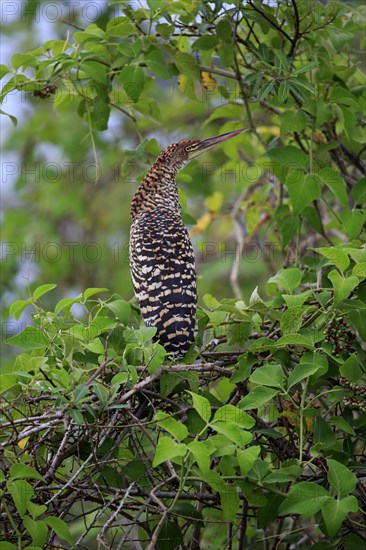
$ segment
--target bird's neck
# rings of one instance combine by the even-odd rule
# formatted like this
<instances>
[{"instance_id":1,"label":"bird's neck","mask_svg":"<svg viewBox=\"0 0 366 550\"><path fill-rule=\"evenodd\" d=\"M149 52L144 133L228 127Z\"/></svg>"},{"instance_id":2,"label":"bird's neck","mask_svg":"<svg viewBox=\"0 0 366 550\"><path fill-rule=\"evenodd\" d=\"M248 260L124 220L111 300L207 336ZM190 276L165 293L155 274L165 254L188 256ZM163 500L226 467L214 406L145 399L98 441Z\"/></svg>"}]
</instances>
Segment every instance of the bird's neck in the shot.
<instances>
[{"instance_id":1,"label":"bird's neck","mask_svg":"<svg viewBox=\"0 0 366 550\"><path fill-rule=\"evenodd\" d=\"M158 209L165 210L167 209L181 213L181 207L175 178L177 172L157 162L155 162L137 189L131 204L131 215L134 220L141 212L148 211L152 211Z\"/></svg>"}]
</instances>

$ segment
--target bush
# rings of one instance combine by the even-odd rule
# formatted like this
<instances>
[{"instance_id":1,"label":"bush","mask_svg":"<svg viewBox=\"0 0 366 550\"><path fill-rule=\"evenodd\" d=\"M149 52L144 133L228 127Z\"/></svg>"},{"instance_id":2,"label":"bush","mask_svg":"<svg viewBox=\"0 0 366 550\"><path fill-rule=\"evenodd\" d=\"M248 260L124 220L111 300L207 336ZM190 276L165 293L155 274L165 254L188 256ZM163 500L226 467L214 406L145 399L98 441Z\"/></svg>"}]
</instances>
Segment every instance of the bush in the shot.
<instances>
[{"instance_id":1,"label":"bush","mask_svg":"<svg viewBox=\"0 0 366 550\"><path fill-rule=\"evenodd\" d=\"M236 299L218 301L209 294L204 297L205 307L198 310L200 357L192 349L182 364L169 363L159 343L150 343L155 329L140 327L136 309L118 295L96 298L104 289L89 288L76 299L62 299L51 313L40 306L41 297L55 285L39 286L28 301L13 303L12 312L17 318L28 302L34 306L34 325L7 341L26 350L17 357L13 373L2 375L2 387L3 511L9 515L4 524L5 539L15 544L40 548L58 538L72 546L93 548L96 540L107 547L129 546L135 538L150 548L177 548L193 540L202 548L222 548L229 535L241 548L245 544L255 547L263 537L301 545L301 539L333 541L333 545L357 540L362 517L356 495L364 499L362 484L366 401L363 380L365 354L356 335L359 318L357 314L366 285L362 283L357 290L359 265L351 259L362 251L357 245L323 249L315 269L284 268L268 281L267 290L272 299L264 301L255 290L248 306ZM317 270L327 273L334 286L315 286ZM74 318L71 312L72 304L82 304L86 314L83 322Z\"/></svg>"}]
</instances>

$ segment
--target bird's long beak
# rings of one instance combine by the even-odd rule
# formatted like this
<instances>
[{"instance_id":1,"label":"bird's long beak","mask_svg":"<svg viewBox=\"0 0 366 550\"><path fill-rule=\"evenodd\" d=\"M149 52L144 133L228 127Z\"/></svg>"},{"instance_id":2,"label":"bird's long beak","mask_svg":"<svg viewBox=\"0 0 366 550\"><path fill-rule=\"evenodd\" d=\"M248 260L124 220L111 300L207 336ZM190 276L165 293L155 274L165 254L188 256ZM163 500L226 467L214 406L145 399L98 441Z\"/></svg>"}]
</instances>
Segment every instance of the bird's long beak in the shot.
<instances>
[{"instance_id":1,"label":"bird's long beak","mask_svg":"<svg viewBox=\"0 0 366 550\"><path fill-rule=\"evenodd\" d=\"M236 130L220 135L200 141L197 146L197 150L204 150L209 148L215 145L223 142L233 138L241 133L245 132L247 129L243 128L242 129Z\"/></svg>"},{"instance_id":2,"label":"bird's long beak","mask_svg":"<svg viewBox=\"0 0 366 550\"><path fill-rule=\"evenodd\" d=\"M196 144L193 147L189 154L189 159L194 158L202 153L206 150L216 145L231 139L248 130L245 128L241 128L243 129L236 130L220 135L216 136L200 141Z\"/></svg>"}]
</instances>

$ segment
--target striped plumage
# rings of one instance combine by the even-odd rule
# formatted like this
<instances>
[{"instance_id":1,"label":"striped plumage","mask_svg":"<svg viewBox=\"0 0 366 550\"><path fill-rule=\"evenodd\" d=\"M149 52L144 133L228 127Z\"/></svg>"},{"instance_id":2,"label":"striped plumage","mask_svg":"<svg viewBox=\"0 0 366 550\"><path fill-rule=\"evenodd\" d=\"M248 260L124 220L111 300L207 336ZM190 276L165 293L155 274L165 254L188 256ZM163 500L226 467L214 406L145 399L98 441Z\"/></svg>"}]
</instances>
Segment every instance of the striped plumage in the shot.
<instances>
[{"instance_id":1,"label":"striped plumage","mask_svg":"<svg viewBox=\"0 0 366 550\"><path fill-rule=\"evenodd\" d=\"M184 355L194 340L195 315L197 298L194 253L188 232L181 219L181 208L175 178L178 171L190 160L212 145L233 137L243 130L239 130L203 141L186 140L173 144L161 153L138 188L131 203L130 264L134 289L145 324L157 328L157 337L168 352L173 353L178 357Z\"/></svg>"}]
</instances>

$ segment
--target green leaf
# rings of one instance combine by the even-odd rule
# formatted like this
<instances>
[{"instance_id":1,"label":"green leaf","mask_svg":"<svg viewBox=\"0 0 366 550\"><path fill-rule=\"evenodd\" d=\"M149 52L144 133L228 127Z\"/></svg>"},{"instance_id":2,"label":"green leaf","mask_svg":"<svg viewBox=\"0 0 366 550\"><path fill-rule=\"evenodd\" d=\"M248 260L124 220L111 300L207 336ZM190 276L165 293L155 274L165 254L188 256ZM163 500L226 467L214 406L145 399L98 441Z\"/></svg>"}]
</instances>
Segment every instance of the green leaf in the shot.
<instances>
[{"instance_id":1,"label":"green leaf","mask_svg":"<svg viewBox=\"0 0 366 550\"><path fill-rule=\"evenodd\" d=\"M355 431L352 427L343 417L337 416L330 419L329 422L332 426L336 426L339 430L343 431L348 434L353 436L357 436Z\"/></svg>"},{"instance_id":2,"label":"green leaf","mask_svg":"<svg viewBox=\"0 0 366 550\"><path fill-rule=\"evenodd\" d=\"M339 217L342 222L344 231L350 239L356 239L359 235L365 223L365 216L363 211L359 210L345 210L339 213Z\"/></svg>"},{"instance_id":3,"label":"green leaf","mask_svg":"<svg viewBox=\"0 0 366 550\"><path fill-rule=\"evenodd\" d=\"M352 271L352 274L357 277L362 279L366 278L366 261L362 262L359 262L361 263L355 265Z\"/></svg>"},{"instance_id":4,"label":"green leaf","mask_svg":"<svg viewBox=\"0 0 366 550\"><path fill-rule=\"evenodd\" d=\"M136 33L136 27L126 18L128 17L120 16L112 19L107 23L106 30L106 36L109 37L118 37L118 38L130 36Z\"/></svg>"},{"instance_id":5,"label":"green leaf","mask_svg":"<svg viewBox=\"0 0 366 550\"><path fill-rule=\"evenodd\" d=\"M42 332L34 327L28 326L20 333L5 340L5 344L6 343L10 345L17 346L23 349L28 350L42 349L48 345L48 343Z\"/></svg>"},{"instance_id":6,"label":"green leaf","mask_svg":"<svg viewBox=\"0 0 366 550\"><path fill-rule=\"evenodd\" d=\"M180 91L191 99L195 100L196 98L196 86L194 77L191 77L184 74L180 74L178 78L178 83L179 89Z\"/></svg>"},{"instance_id":7,"label":"green leaf","mask_svg":"<svg viewBox=\"0 0 366 550\"><path fill-rule=\"evenodd\" d=\"M107 303L106 304L106 305L115 315L122 324L127 325L131 312L131 308L129 303L124 300L115 300L115 301Z\"/></svg>"},{"instance_id":8,"label":"green leaf","mask_svg":"<svg viewBox=\"0 0 366 550\"><path fill-rule=\"evenodd\" d=\"M348 378L352 382L357 382L361 379L363 374L360 366L358 361L357 354L353 353L340 367L340 372L341 376Z\"/></svg>"},{"instance_id":9,"label":"green leaf","mask_svg":"<svg viewBox=\"0 0 366 550\"><path fill-rule=\"evenodd\" d=\"M26 481L22 479L18 479L14 481L9 480L7 483L7 489L11 495L18 512L21 517L23 518L26 512L29 503L35 494L31 484Z\"/></svg>"},{"instance_id":10,"label":"green leaf","mask_svg":"<svg viewBox=\"0 0 366 550\"><path fill-rule=\"evenodd\" d=\"M249 394L244 397L239 403L239 407L244 410L248 410L255 409L260 407L272 399L276 395L279 393L276 389L268 387L263 387L259 386L251 390Z\"/></svg>"},{"instance_id":11,"label":"green leaf","mask_svg":"<svg viewBox=\"0 0 366 550\"><path fill-rule=\"evenodd\" d=\"M211 407L210 403L207 398L197 394L190 391L186 392L191 395L191 396L193 400L193 406L196 411L203 420L207 423L209 422L211 415Z\"/></svg>"},{"instance_id":12,"label":"green leaf","mask_svg":"<svg viewBox=\"0 0 366 550\"><path fill-rule=\"evenodd\" d=\"M186 426L162 411L158 411L155 415L155 419L158 425L162 427L163 429L167 431L180 442L188 436L188 430Z\"/></svg>"},{"instance_id":13,"label":"green leaf","mask_svg":"<svg viewBox=\"0 0 366 550\"><path fill-rule=\"evenodd\" d=\"M190 54L182 52L178 52L174 57L174 61L180 73L184 75L192 77L199 80L200 74L199 68L195 59Z\"/></svg>"},{"instance_id":14,"label":"green leaf","mask_svg":"<svg viewBox=\"0 0 366 550\"><path fill-rule=\"evenodd\" d=\"M256 369L252 374L249 379L252 382L257 384L261 386L267 386L277 388L283 388L283 371L281 365L275 363L267 364L261 367Z\"/></svg>"},{"instance_id":15,"label":"green leaf","mask_svg":"<svg viewBox=\"0 0 366 550\"><path fill-rule=\"evenodd\" d=\"M351 191L351 194L356 204L362 205L366 205L366 177L364 177L357 181L357 182L353 187Z\"/></svg>"},{"instance_id":16,"label":"green leaf","mask_svg":"<svg viewBox=\"0 0 366 550\"><path fill-rule=\"evenodd\" d=\"M294 334L288 334L278 339L275 343L276 347L280 347L292 345L305 347L309 349L314 349L314 344L307 335L301 334L296 333Z\"/></svg>"},{"instance_id":17,"label":"green leaf","mask_svg":"<svg viewBox=\"0 0 366 550\"><path fill-rule=\"evenodd\" d=\"M200 476L204 482L205 482L211 486L214 491L219 491L223 488L224 481L222 478L216 471L210 470L211 471L203 472L200 471Z\"/></svg>"},{"instance_id":18,"label":"green leaf","mask_svg":"<svg viewBox=\"0 0 366 550\"><path fill-rule=\"evenodd\" d=\"M109 290L106 288L98 288L92 287L87 289L83 292L83 296L84 302L86 301L92 296L98 293L104 292Z\"/></svg>"},{"instance_id":19,"label":"green leaf","mask_svg":"<svg viewBox=\"0 0 366 550\"><path fill-rule=\"evenodd\" d=\"M295 172L292 171L286 176L285 183L288 189L290 197L295 213L299 214L313 201L320 197L320 187L317 175L307 174L305 175L297 171Z\"/></svg>"},{"instance_id":20,"label":"green leaf","mask_svg":"<svg viewBox=\"0 0 366 550\"><path fill-rule=\"evenodd\" d=\"M75 388L73 392L73 402L75 403L79 403L88 395L89 391L89 387L84 383L82 383Z\"/></svg>"},{"instance_id":21,"label":"green leaf","mask_svg":"<svg viewBox=\"0 0 366 550\"><path fill-rule=\"evenodd\" d=\"M213 111L205 122L204 126L213 121L219 119L225 119L227 118L235 120L240 120L242 113L242 106L235 104L226 104L218 107Z\"/></svg>"},{"instance_id":22,"label":"green leaf","mask_svg":"<svg viewBox=\"0 0 366 550\"><path fill-rule=\"evenodd\" d=\"M290 466L286 467L276 470L267 476L265 478L265 483L283 483L292 482L296 479L303 473L303 469L299 466L295 465Z\"/></svg>"},{"instance_id":23,"label":"green leaf","mask_svg":"<svg viewBox=\"0 0 366 550\"><path fill-rule=\"evenodd\" d=\"M67 49L70 45L67 41L63 40L49 40L44 43L44 48L49 50L50 48L55 56L59 56L57 55L64 53L65 49ZM45 49L41 48L40 55L44 55L44 50Z\"/></svg>"},{"instance_id":24,"label":"green leaf","mask_svg":"<svg viewBox=\"0 0 366 550\"><path fill-rule=\"evenodd\" d=\"M194 523L200 521L202 526L202 512L196 509L193 505L188 502L181 501L181 502L178 501L174 506L172 510L174 516L180 516L190 523Z\"/></svg>"},{"instance_id":25,"label":"green leaf","mask_svg":"<svg viewBox=\"0 0 366 550\"><path fill-rule=\"evenodd\" d=\"M109 392L107 388L101 384L95 381L91 384L91 386L97 398L99 403L103 404L107 404L109 396Z\"/></svg>"},{"instance_id":26,"label":"green leaf","mask_svg":"<svg viewBox=\"0 0 366 550\"><path fill-rule=\"evenodd\" d=\"M164 372L160 378L160 390L162 397L167 397L173 390L181 381L181 376L176 373L168 373Z\"/></svg>"},{"instance_id":27,"label":"green leaf","mask_svg":"<svg viewBox=\"0 0 366 550\"><path fill-rule=\"evenodd\" d=\"M279 508L279 515L299 514L305 518L309 518L321 510L324 503L329 497L329 493L321 486L313 482L301 482L292 486L286 499L281 504Z\"/></svg>"},{"instance_id":28,"label":"green leaf","mask_svg":"<svg viewBox=\"0 0 366 550\"><path fill-rule=\"evenodd\" d=\"M237 491L236 485L226 483L224 490L220 490L220 497L223 514L224 519L228 521L234 521L237 513L239 512L240 503L240 499L239 495Z\"/></svg>"},{"instance_id":29,"label":"green leaf","mask_svg":"<svg viewBox=\"0 0 366 550\"><path fill-rule=\"evenodd\" d=\"M161 23L163 24L157 24L156 27L156 33L161 36L165 39L168 40L173 32L174 32L174 27L165 23Z\"/></svg>"},{"instance_id":30,"label":"green leaf","mask_svg":"<svg viewBox=\"0 0 366 550\"><path fill-rule=\"evenodd\" d=\"M327 459L328 467L328 473L327 477L330 484L336 493L339 498L347 494L351 493L355 490L357 482L357 478L355 474L349 470L346 466L333 459Z\"/></svg>"},{"instance_id":31,"label":"green leaf","mask_svg":"<svg viewBox=\"0 0 366 550\"><path fill-rule=\"evenodd\" d=\"M64 521L57 517L49 516L44 518L44 522L52 528L60 539L64 540L73 546L74 544L74 538L71 533L68 524Z\"/></svg>"},{"instance_id":32,"label":"green leaf","mask_svg":"<svg viewBox=\"0 0 366 550\"><path fill-rule=\"evenodd\" d=\"M153 462L153 467L156 467L167 460L170 460L179 456L181 457L185 456L187 450L187 446L181 443L177 443L170 437L163 436L160 437L157 445Z\"/></svg>"},{"instance_id":33,"label":"green leaf","mask_svg":"<svg viewBox=\"0 0 366 550\"><path fill-rule=\"evenodd\" d=\"M132 327L127 327L123 332L124 340L125 338L126 343L132 343L130 344L137 343L142 346L154 337L156 333L156 327L142 327L139 329L135 329Z\"/></svg>"},{"instance_id":34,"label":"green leaf","mask_svg":"<svg viewBox=\"0 0 366 550\"><path fill-rule=\"evenodd\" d=\"M160 78L164 79L169 80L171 75L168 69L165 61L160 51L155 50L146 56L145 59L147 66L154 74Z\"/></svg>"},{"instance_id":35,"label":"green leaf","mask_svg":"<svg viewBox=\"0 0 366 550\"><path fill-rule=\"evenodd\" d=\"M104 39L105 37L105 33L102 29L98 28L96 28L96 25L90 25L85 31L73 33L73 37L80 45L83 44L88 41L96 42L100 42L100 38Z\"/></svg>"},{"instance_id":36,"label":"green leaf","mask_svg":"<svg viewBox=\"0 0 366 550\"><path fill-rule=\"evenodd\" d=\"M188 449L192 454L199 468L203 472L208 472L210 468L210 461L211 463L210 454L208 449L204 443L197 441L193 441L187 445Z\"/></svg>"},{"instance_id":37,"label":"green leaf","mask_svg":"<svg viewBox=\"0 0 366 550\"><path fill-rule=\"evenodd\" d=\"M312 249L324 256L332 263L338 267L340 271L344 272L348 267L350 263L350 260L348 255L340 249L336 247L324 247L320 248L314 248Z\"/></svg>"},{"instance_id":38,"label":"green leaf","mask_svg":"<svg viewBox=\"0 0 366 550\"><path fill-rule=\"evenodd\" d=\"M90 60L85 60L79 67L90 77L94 80L101 83L101 84L106 85L108 80L107 71L107 67L103 64Z\"/></svg>"},{"instance_id":39,"label":"green leaf","mask_svg":"<svg viewBox=\"0 0 366 550\"><path fill-rule=\"evenodd\" d=\"M240 382L249 378L253 365L257 363L257 358L253 355L249 353L239 356L237 370L235 370L230 379L230 382L235 383Z\"/></svg>"},{"instance_id":40,"label":"green leaf","mask_svg":"<svg viewBox=\"0 0 366 550\"><path fill-rule=\"evenodd\" d=\"M269 150L266 154L273 160L278 162L286 167L290 167L294 169L302 169L307 167L309 160L307 155L300 149L294 146L285 146L283 147L275 147Z\"/></svg>"},{"instance_id":41,"label":"green leaf","mask_svg":"<svg viewBox=\"0 0 366 550\"><path fill-rule=\"evenodd\" d=\"M120 74L119 78L128 96L135 102L137 102L143 90L145 81L144 72L142 68L138 66L137 67L131 66L125 66L122 70Z\"/></svg>"},{"instance_id":42,"label":"green leaf","mask_svg":"<svg viewBox=\"0 0 366 550\"><path fill-rule=\"evenodd\" d=\"M91 321L90 326L83 329L83 333L82 335L84 340L87 341L95 340L95 338L104 333L108 332L115 326L115 322L111 318L99 316L100 317L96 317ZM75 329L77 327L72 327Z\"/></svg>"},{"instance_id":43,"label":"green leaf","mask_svg":"<svg viewBox=\"0 0 366 550\"><path fill-rule=\"evenodd\" d=\"M255 445L247 448L243 450L238 448L237 451L237 458L240 470L242 476L246 476L252 468L255 461L259 456L260 452L260 445Z\"/></svg>"},{"instance_id":44,"label":"green leaf","mask_svg":"<svg viewBox=\"0 0 366 550\"><path fill-rule=\"evenodd\" d=\"M26 53L14 53L11 57L11 63L13 67L17 70L21 67L25 68L30 67L35 67L37 66L39 62L37 58L33 55Z\"/></svg>"},{"instance_id":45,"label":"green leaf","mask_svg":"<svg viewBox=\"0 0 366 550\"><path fill-rule=\"evenodd\" d=\"M7 373L9 374L4 374L0 375L0 393L3 393L7 391L18 383L18 379L16 375Z\"/></svg>"},{"instance_id":46,"label":"green leaf","mask_svg":"<svg viewBox=\"0 0 366 550\"><path fill-rule=\"evenodd\" d=\"M9 68L5 65L4 64L0 64L0 79L1 79L7 74L11 72Z\"/></svg>"},{"instance_id":47,"label":"green leaf","mask_svg":"<svg viewBox=\"0 0 366 550\"><path fill-rule=\"evenodd\" d=\"M11 466L9 473L12 479L23 478L30 478L39 480L44 481L43 477L37 470L32 467L22 463L16 463Z\"/></svg>"},{"instance_id":48,"label":"green leaf","mask_svg":"<svg viewBox=\"0 0 366 550\"><path fill-rule=\"evenodd\" d=\"M9 311L9 315L14 317L17 321L18 320L21 314L32 301L32 298L28 298L27 300L17 300L11 304Z\"/></svg>"},{"instance_id":49,"label":"green leaf","mask_svg":"<svg viewBox=\"0 0 366 550\"><path fill-rule=\"evenodd\" d=\"M100 354L98 355L103 355L105 352L105 348L102 342L97 338L88 342L85 346L85 348L93 353Z\"/></svg>"},{"instance_id":50,"label":"green leaf","mask_svg":"<svg viewBox=\"0 0 366 550\"><path fill-rule=\"evenodd\" d=\"M9 117L12 123L16 128L17 125L17 119L16 117L12 115L7 113L1 109L0 110L0 114L5 116ZM4 88L3 91L4 93ZM5 89L5 86L4 87Z\"/></svg>"},{"instance_id":51,"label":"green leaf","mask_svg":"<svg viewBox=\"0 0 366 550\"><path fill-rule=\"evenodd\" d=\"M245 431L238 425L231 422L217 422L212 424L212 428L218 433L223 435L236 444L240 446L244 446L252 441L252 436L250 432Z\"/></svg>"},{"instance_id":52,"label":"green leaf","mask_svg":"<svg viewBox=\"0 0 366 550\"><path fill-rule=\"evenodd\" d=\"M314 426L313 431L313 436L315 445L316 445L322 449L328 449L334 447L336 440L336 436L330 426L328 422L326 422L320 415L316 417Z\"/></svg>"},{"instance_id":53,"label":"green leaf","mask_svg":"<svg viewBox=\"0 0 366 550\"><path fill-rule=\"evenodd\" d=\"M336 304L348 298L354 288L356 288L359 284L359 280L356 276L344 277L337 271L333 270L328 274L328 278L332 283L334 290L334 303Z\"/></svg>"},{"instance_id":54,"label":"green leaf","mask_svg":"<svg viewBox=\"0 0 366 550\"><path fill-rule=\"evenodd\" d=\"M275 80L271 79L265 83L258 91L256 95L256 100L259 102L265 99L271 92L275 85Z\"/></svg>"},{"instance_id":55,"label":"green leaf","mask_svg":"<svg viewBox=\"0 0 366 550\"><path fill-rule=\"evenodd\" d=\"M280 117L281 121L281 135L282 135L296 131L296 132L300 132L305 129L307 121L305 113L300 110L295 111L287 111L283 113Z\"/></svg>"},{"instance_id":56,"label":"green leaf","mask_svg":"<svg viewBox=\"0 0 366 550\"><path fill-rule=\"evenodd\" d=\"M302 74L305 72L311 71L312 70L317 67L318 67L319 63L318 61L314 61L303 64L301 67L300 67L296 69L292 72L292 75L297 75Z\"/></svg>"},{"instance_id":57,"label":"green leaf","mask_svg":"<svg viewBox=\"0 0 366 550\"><path fill-rule=\"evenodd\" d=\"M296 365L294 369L290 374L288 378L287 385L288 390L295 385L306 378L317 372L323 367L318 364L305 364L301 363Z\"/></svg>"},{"instance_id":58,"label":"green leaf","mask_svg":"<svg viewBox=\"0 0 366 550\"><path fill-rule=\"evenodd\" d=\"M64 298L59 301L56 305L54 311L56 315L62 310L64 310L64 313L66 317L68 315L72 305L75 303L79 303L81 300L82 296L80 294L79 297L75 298L76 299L70 298Z\"/></svg>"},{"instance_id":59,"label":"green leaf","mask_svg":"<svg viewBox=\"0 0 366 550\"><path fill-rule=\"evenodd\" d=\"M156 550L171 550L181 548L183 545L183 536L181 532L180 528L177 522L172 520L167 520L163 525L160 531L157 539Z\"/></svg>"},{"instance_id":60,"label":"green leaf","mask_svg":"<svg viewBox=\"0 0 366 550\"><path fill-rule=\"evenodd\" d=\"M356 497L352 495L353 496L347 496L342 499L337 499L329 498L323 503L322 513L327 530L331 537L335 536L339 530L343 522L350 512L358 512L358 503Z\"/></svg>"},{"instance_id":61,"label":"green leaf","mask_svg":"<svg viewBox=\"0 0 366 550\"><path fill-rule=\"evenodd\" d=\"M307 307L301 306L293 306L295 307L290 307L285 311L281 317L280 322L280 326L282 334L294 333L300 330L302 323L302 319Z\"/></svg>"},{"instance_id":62,"label":"green leaf","mask_svg":"<svg viewBox=\"0 0 366 550\"><path fill-rule=\"evenodd\" d=\"M229 404L221 407L216 411L213 420L211 421L211 425L219 421L227 421L238 425L244 428L249 429L254 426L255 422L251 416L247 414L237 407Z\"/></svg>"},{"instance_id":63,"label":"green leaf","mask_svg":"<svg viewBox=\"0 0 366 550\"><path fill-rule=\"evenodd\" d=\"M283 103L284 102L287 100L289 92L289 88L287 82L285 81L281 81L278 87L277 95L279 102ZM281 134L283 133L281 127Z\"/></svg>"},{"instance_id":64,"label":"green leaf","mask_svg":"<svg viewBox=\"0 0 366 550\"><path fill-rule=\"evenodd\" d=\"M226 40L231 41L232 31L232 27L229 19L224 18L226 19L220 19L216 26L216 36L217 36L219 40Z\"/></svg>"},{"instance_id":65,"label":"green leaf","mask_svg":"<svg viewBox=\"0 0 366 550\"><path fill-rule=\"evenodd\" d=\"M308 81L298 79L296 80L292 79L288 79L287 81L289 85L290 88L300 100L300 101L304 102L306 98L307 94L305 96L302 91L303 90L307 90L305 91L310 92L310 94L315 95L316 93L315 87L309 84Z\"/></svg>"},{"instance_id":66,"label":"green leaf","mask_svg":"<svg viewBox=\"0 0 366 550\"><path fill-rule=\"evenodd\" d=\"M43 548L47 538L48 530L47 526L45 521L35 521L27 516L23 518L23 523L25 527L28 531L31 536L33 545L40 548Z\"/></svg>"},{"instance_id":67,"label":"green leaf","mask_svg":"<svg viewBox=\"0 0 366 550\"><path fill-rule=\"evenodd\" d=\"M218 42L218 38L216 36L210 35L206 35L198 38L192 45L192 51L204 50L208 50L212 49L216 46Z\"/></svg>"},{"instance_id":68,"label":"green leaf","mask_svg":"<svg viewBox=\"0 0 366 550\"><path fill-rule=\"evenodd\" d=\"M40 297L54 289L58 285L54 284L44 284L36 289L33 294L33 297L34 301L37 301Z\"/></svg>"},{"instance_id":69,"label":"green leaf","mask_svg":"<svg viewBox=\"0 0 366 550\"><path fill-rule=\"evenodd\" d=\"M220 305L220 302L214 297L210 294L205 294L203 297L203 301L205 305L206 305L208 309L213 310L217 309Z\"/></svg>"},{"instance_id":70,"label":"green leaf","mask_svg":"<svg viewBox=\"0 0 366 550\"><path fill-rule=\"evenodd\" d=\"M248 349L249 352L253 354L257 353L261 353L265 351L271 350L275 348L275 342L271 339L266 337L262 337L258 339L249 344Z\"/></svg>"},{"instance_id":71,"label":"green leaf","mask_svg":"<svg viewBox=\"0 0 366 550\"><path fill-rule=\"evenodd\" d=\"M148 367L149 374L156 372L163 364L166 356L166 351L162 345L155 343L145 350L145 361Z\"/></svg>"},{"instance_id":72,"label":"green leaf","mask_svg":"<svg viewBox=\"0 0 366 550\"><path fill-rule=\"evenodd\" d=\"M274 283L280 287L285 289L290 294L300 285L302 278L302 272L297 268L289 268L281 270L275 275L268 280L268 283Z\"/></svg>"},{"instance_id":73,"label":"green leaf","mask_svg":"<svg viewBox=\"0 0 366 550\"><path fill-rule=\"evenodd\" d=\"M88 103L88 112L90 113L91 127L96 130L103 131L108 129L108 123L111 109L109 104L99 97Z\"/></svg>"}]
</instances>

